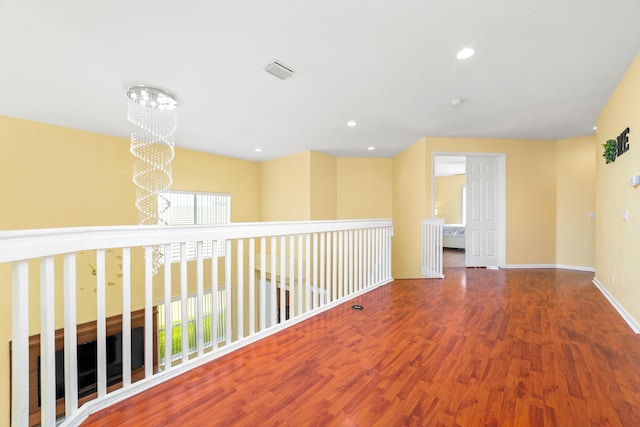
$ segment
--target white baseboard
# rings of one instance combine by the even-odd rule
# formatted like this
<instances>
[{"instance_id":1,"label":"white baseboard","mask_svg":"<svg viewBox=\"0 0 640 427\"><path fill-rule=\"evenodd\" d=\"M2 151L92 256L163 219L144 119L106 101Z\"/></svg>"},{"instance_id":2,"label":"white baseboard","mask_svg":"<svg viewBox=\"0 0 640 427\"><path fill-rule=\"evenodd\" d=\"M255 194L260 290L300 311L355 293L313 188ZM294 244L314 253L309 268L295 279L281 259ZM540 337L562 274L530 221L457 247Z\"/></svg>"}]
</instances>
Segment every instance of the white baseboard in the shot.
<instances>
[{"instance_id":1,"label":"white baseboard","mask_svg":"<svg viewBox=\"0 0 640 427\"><path fill-rule=\"evenodd\" d=\"M556 264L507 264L504 268L511 269L541 269L556 268Z\"/></svg>"},{"instance_id":2,"label":"white baseboard","mask_svg":"<svg viewBox=\"0 0 640 427\"><path fill-rule=\"evenodd\" d=\"M511 269L546 269L550 268L555 269L565 269L578 271L595 272L595 268L591 267L575 266L559 264L507 264L504 268Z\"/></svg>"},{"instance_id":3,"label":"white baseboard","mask_svg":"<svg viewBox=\"0 0 640 427\"><path fill-rule=\"evenodd\" d=\"M640 334L640 323L616 300L598 280L594 276L593 282L594 284L611 304L636 334Z\"/></svg>"},{"instance_id":4,"label":"white baseboard","mask_svg":"<svg viewBox=\"0 0 640 427\"><path fill-rule=\"evenodd\" d=\"M556 268L561 269L565 269L579 271L591 272L595 273L595 269L594 267L576 266L560 264L559 263L556 267Z\"/></svg>"}]
</instances>

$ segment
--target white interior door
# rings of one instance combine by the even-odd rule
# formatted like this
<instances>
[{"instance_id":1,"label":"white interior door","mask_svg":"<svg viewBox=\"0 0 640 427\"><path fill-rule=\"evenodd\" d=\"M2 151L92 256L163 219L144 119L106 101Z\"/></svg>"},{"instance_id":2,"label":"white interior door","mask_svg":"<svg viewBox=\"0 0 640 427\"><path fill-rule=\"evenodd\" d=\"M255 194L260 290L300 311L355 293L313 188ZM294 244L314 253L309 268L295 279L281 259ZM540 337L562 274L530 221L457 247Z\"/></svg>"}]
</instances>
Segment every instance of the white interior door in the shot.
<instances>
[{"instance_id":1,"label":"white interior door","mask_svg":"<svg viewBox=\"0 0 640 427\"><path fill-rule=\"evenodd\" d=\"M499 194L500 163L498 157L492 156L468 156L466 169L467 183L466 266L471 267L484 267L499 266L500 199Z\"/></svg>"}]
</instances>

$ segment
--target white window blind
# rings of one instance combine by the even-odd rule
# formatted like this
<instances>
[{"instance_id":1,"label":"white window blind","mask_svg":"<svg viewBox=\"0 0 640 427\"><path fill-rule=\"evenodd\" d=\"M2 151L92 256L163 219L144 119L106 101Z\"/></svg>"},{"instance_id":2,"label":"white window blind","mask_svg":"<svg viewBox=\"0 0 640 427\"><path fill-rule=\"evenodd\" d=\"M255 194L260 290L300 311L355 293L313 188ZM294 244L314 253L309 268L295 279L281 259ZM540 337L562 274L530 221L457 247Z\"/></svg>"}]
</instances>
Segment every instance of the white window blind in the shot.
<instances>
[{"instance_id":1,"label":"white window blind","mask_svg":"<svg viewBox=\"0 0 640 427\"><path fill-rule=\"evenodd\" d=\"M230 223L230 202L231 196L227 194L169 191L160 193L159 197L165 198L170 203L169 207L161 216L162 222L167 225L217 225ZM180 244L171 244L171 254L172 262L178 262L180 258ZM203 241L203 257L212 258L212 241ZM195 260L195 242L187 242L187 260ZM225 256L226 242L218 241L217 256Z\"/></svg>"}]
</instances>

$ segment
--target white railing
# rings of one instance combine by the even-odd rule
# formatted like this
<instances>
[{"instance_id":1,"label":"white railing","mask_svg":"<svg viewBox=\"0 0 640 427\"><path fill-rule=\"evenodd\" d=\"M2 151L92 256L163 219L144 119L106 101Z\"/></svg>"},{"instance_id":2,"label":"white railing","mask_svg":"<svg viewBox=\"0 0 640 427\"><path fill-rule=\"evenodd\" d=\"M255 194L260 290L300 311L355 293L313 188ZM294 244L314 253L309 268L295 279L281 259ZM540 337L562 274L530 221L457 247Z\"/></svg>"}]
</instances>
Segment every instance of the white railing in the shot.
<instances>
[{"instance_id":1,"label":"white railing","mask_svg":"<svg viewBox=\"0 0 640 427\"><path fill-rule=\"evenodd\" d=\"M431 219L424 219L422 225L422 276L428 278L444 278L443 269L443 233L444 219L436 218Z\"/></svg>"},{"instance_id":2,"label":"white railing","mask_svg":"<svg viewBox=\"0 0 640 427\"><path fill-rule=\"evenodd\" d=\"M390 220L363 220L359 221L335 221L231 224L226 226L157 227L153 226L111 227L16 231L0 232L0 263L12 263L11 278L0 277L0 287L11 282L12 308L12 427L33 424L33 391L29 385L30 330L40 330L39 361L40 422L43 426L64 425L77 425L90 414L206 362L278 331L391 281L391 249L392 225ZM78 323L94 319L97 351L95 398L85 403L78 396ZM156 304L179 296L182 313L186 313L187 301L194 293L196 297L195 319L180 319L182 357L174 357L173 327L164 329L163 351L153 345L157 333L153 315ZM108 312L121 319L121 378L115 387L108 381L107 336ZM144 309L144 333L143 378L136 381L131 375L132 351L131 312ZM56 335L56 324L64 328L64 414L57 413L56 387L60 382L56 374ZM203 257L203 245L210 242L215 249L220 241L227 245L225 255L213 262ZM152 274L151 255L154 245L165 251L164 264L156 275ZM180 243L181 257L179 262L171 263L171 243ZM186 242L196 242L196 259L187 261ZM163 325L175 325L172 309L164 309ZM203 309L205 293L214 303L207 302L207 326ZM196 352L189 352L189 335L196 341ZM39 316L41 325L29 325L29 320ZM166 362L161 366L156 361L161 351ZM28 297L30 292L39 292L39 298Z\"/></svg>"}]
</instances>

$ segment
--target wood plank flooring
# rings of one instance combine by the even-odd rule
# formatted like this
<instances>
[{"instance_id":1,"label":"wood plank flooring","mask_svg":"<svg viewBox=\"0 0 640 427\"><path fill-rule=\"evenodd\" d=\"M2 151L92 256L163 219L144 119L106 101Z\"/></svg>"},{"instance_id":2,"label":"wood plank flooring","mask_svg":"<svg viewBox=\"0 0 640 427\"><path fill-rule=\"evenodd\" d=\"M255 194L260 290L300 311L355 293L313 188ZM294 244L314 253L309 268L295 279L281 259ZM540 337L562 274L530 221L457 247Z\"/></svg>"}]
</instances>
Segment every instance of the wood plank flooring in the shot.
<instances>
[{"instance_id":1,"label":"wood plank flooring","mask_svg":"<svg viewBox=\"0 0 640 427\"><path fill-rule=\"evenodd\" d=\"M443 251L443 267L466 267L465 251L464 249L444 248Z\"/></svg>"},{"instance_id":2,"label":"wood plank flooring","mask_svg":"<svg viewBox=\"0 0 640 427\"><path fill-rule=\"evenodd\" d=\"M445 279L400 280L220 359L89 417L84 426L512 426L640 426L640 336L634 334L594 286L591 273L562 270L497 270L448 268ZM364 311L351 310L352 303L364 305Z\"/></svg>"}]
</instances>

